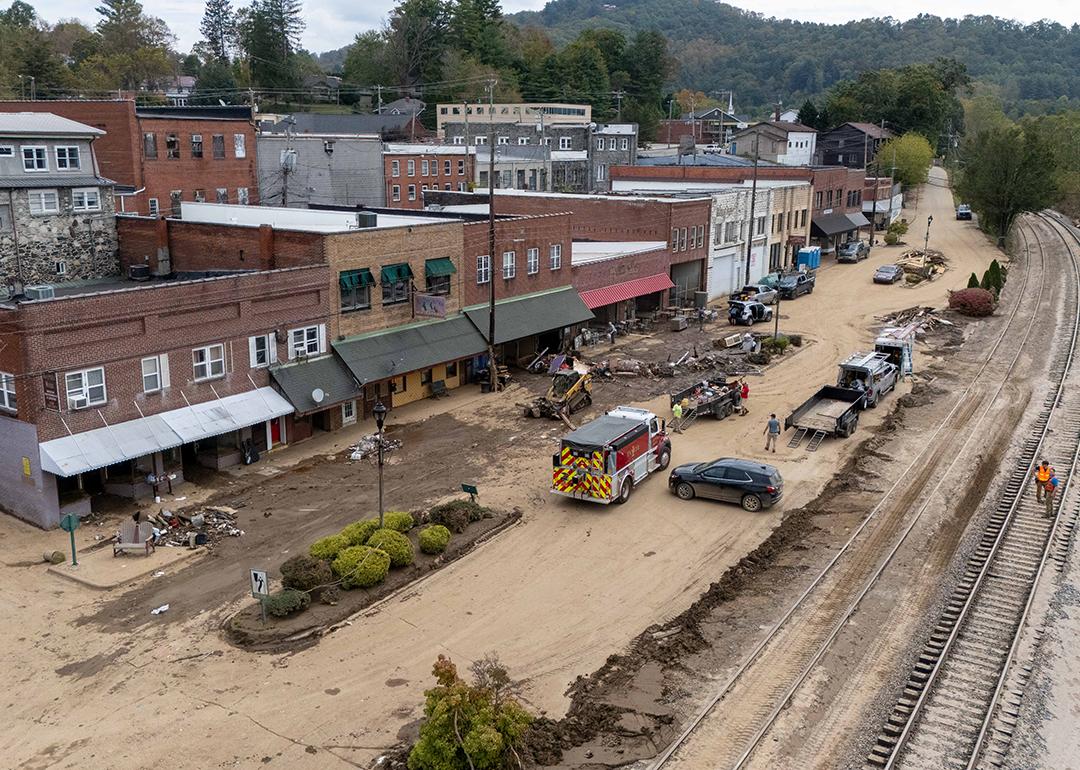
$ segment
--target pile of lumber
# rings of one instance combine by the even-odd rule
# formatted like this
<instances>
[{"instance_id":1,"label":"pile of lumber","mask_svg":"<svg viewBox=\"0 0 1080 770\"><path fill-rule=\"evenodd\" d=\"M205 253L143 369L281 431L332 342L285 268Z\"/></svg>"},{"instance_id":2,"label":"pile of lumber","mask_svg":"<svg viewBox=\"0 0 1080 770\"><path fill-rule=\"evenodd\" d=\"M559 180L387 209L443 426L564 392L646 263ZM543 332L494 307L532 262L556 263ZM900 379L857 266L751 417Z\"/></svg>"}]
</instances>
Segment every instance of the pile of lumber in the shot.
<instances>
[{"instance_id":1,"label":"pile of lumber","mask_svg":"<svg viewBox=\"0 0 1080 770\"><path fill-rule=\"evenodd\" d=\"M917 331L924 331L932 329L941 324L949 326L954 325L950 321L937 315L937 311L934 307L922 306L914 306L883 316L878 316L877 320L886 327L901 328L914 325Z\"/></svg>"},{"instance_id":2,"label":"pile of lumber","mask_svg":"<svg viewBox=\"0 0 1080 770\"><path fill-rule=\"evenodd\" d=\"M943 254L937 250L908 249L896 260L896 264L900 266L907 275L915 275L922 279L931 280L945 272L947 263Z\"/></svg>"}]
</instances>

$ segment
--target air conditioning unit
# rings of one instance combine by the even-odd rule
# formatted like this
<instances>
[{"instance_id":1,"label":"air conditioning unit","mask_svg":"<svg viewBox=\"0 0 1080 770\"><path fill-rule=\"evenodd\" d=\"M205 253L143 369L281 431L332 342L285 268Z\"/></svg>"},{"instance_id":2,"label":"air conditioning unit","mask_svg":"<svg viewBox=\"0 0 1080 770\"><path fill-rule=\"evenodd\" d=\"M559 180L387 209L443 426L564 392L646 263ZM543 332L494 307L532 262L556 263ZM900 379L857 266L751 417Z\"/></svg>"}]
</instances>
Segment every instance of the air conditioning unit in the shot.
<instances>
[{"instance_id":1,"label":"air conditioning unit","mask_svg":"<svg viewBox=\"0 0 1080 770\"><path fill-rule=\"evenodd\" d=\"M25 286L24 293L28 300L40 300L51 299L55 297L54 286L45 284L46 285L39 285Z\"/></svg>"},{"instance_id":2,"label":"air conditioning unit","mask_svg":"<svg viewBox=\"0 0 1080 770\"><path fill-rule=\"evenodd\" d=\"M151 277L150 266L144 263L142 264L133 264L128 267L128 279L135 281L148 281Z\"/></svg>"}]
</instances>

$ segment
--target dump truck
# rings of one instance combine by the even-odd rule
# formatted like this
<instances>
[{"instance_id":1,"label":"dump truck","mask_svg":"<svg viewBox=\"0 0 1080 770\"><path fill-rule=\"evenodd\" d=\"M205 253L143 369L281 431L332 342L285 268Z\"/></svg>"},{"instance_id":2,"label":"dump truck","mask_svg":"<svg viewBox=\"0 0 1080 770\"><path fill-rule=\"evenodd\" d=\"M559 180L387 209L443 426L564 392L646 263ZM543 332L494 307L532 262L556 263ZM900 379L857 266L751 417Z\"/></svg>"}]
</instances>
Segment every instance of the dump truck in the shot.
<instances>
[{"instance_id":1,"label":"dump truck","mask_svg":"<svg viewBox=\"0 0 1080 770\"><path fill-rule=\"evenodd\" d=\"M527 403L518 404L526 417L560 419L560 415L567 416L591 404L592 376L591 372L581 372L571 369L564 369L553 373L551 384L546 395Z\"/></svg>"},{"instance_id":2,"label":"dump truck","mask_svg":"<svg viewBox=\"0 0 1080 770\"><path fill-rule=\"evenodd\" d=\"M807 435L811 439L805 448L809 451L816 451L824 439L829 436L848 437L856 430L865 393L856 390L832 386L824 386L786 417L784 423L785 430L793 427L795 431L788 443L789 447L798 447Z\"/></svg>"},{"instance_id":3,"label":"dump truck","mask_svg":"<svg viewBox=\"0 0 1080 770\"><path fill-rule=\"evenodd\" d=\"M552 493L576 499L605 504L627 502L635 486L654 472L663 472L671 461L671 443L666 431L666 423L648 410L625 406L619 406L564 436L561 441L559 451L553 455Z\"/></svg>"},{"instance_id":4,"label":"dump truck","mask_svg":"<svg viewBox=\"0 0 1080 770\"><path fill-rule=\"evenodd\" d=\"M732 414L735 408L735 389L728 386L725 376L718 376L699 381L670 396L670 404L673 408L676 403L683 404L683 414L681 424L672 426L680 430L686 427L699 417L710 415L717 419L723 419Z\"/></svg>"}]
</instances>

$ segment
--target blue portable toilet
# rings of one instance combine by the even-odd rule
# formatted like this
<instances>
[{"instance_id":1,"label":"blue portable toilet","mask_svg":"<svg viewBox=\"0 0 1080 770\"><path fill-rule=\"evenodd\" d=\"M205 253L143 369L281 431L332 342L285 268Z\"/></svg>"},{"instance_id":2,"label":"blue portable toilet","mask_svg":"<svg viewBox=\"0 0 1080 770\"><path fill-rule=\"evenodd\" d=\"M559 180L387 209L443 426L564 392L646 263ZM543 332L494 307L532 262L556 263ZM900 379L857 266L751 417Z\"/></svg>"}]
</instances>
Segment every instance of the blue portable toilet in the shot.
<instances>
[{"instance_id":1,"label":"blue portable toilet","mask_svg":"<svg viewBox=\"0 0 1080 770\"><path fill-rule=\"evenodd\" d=\"M812 247L804 247L800 249L797 255L797 266L804 266L808 269L812 270L820 267L821 259L821 249L817 246Z\"/></svg>"}]
</instances>

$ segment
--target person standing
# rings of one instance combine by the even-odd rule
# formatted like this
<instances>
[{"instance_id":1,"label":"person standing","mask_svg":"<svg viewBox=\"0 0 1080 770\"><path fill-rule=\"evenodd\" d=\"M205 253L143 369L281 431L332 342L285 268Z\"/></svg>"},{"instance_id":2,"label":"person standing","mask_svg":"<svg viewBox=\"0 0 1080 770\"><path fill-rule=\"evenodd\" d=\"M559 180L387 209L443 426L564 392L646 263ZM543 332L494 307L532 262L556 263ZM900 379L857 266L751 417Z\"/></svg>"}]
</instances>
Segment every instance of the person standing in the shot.
<instances>
[{"instance_id":1,"label":"person standing","mask_svg":"<svg viewBox=\"0 0 1080 770\"><path fill-rule=\"evenodd\" d=\"M744 415L748 414L748 410L746 406L750 390L744 378L740 383L740 400L741 414Z\"/></svg>"},{"instance_id":2,"label":"person standing","mask_svg":"<svg viewBox=\"0 0 1080 770\"><path fill-rule=\"evenodd\" d=\"M764 432L767 436L766 440L765 451L769 451L776 452L776 443L781 431L781 425L774 412L767 422L766 427Z\"/></svg>"},{"instance_id":3,"label":"person standing","mask_svg":"<svg viewBox=\"0 0 1080 770\"><path fill-rule=\"evenodd\" d=\"M1050 477L1044 485L1045 489L1044 499L1045 503L1045 514L1047 518L1053 518L1054 514L1054 499L1059 483L1058 478L1052 472Z\"/></svg>"},{"instance_id":4,"label":"person standing","mask_svg":"<svg viewBox=\"0 0 1080 770\"><path fill-rule=\"evenodd\" d=\"M677 401L672 408L674 430L680 434L682 431L682 424L683 408L681 402Z\"/></svg>"},{"instance_id":5,"label":"person standing","mask_svg":"<svg viewBox=\"0 0 1080 770\"><path fill-rule=\"evenodd\" d=\"M1053 477L1055 472L1052 466L1050 466L1047 460L1043 459L1040 462L1034 473L1036 493L1036 502L1042 502L1046 491L1047 482Z\"/></svg>"},{"instance_id":6,"label":"person standing","mask_svg":"<svg viewBox=\"0 0 1080 770\"><path fill-rule=\"evenodd\" d=\"M614 345L616 341L618 330L616 326L613 322L609 322L609 336L610 344Z\"/></svg>"}]
</instances>

